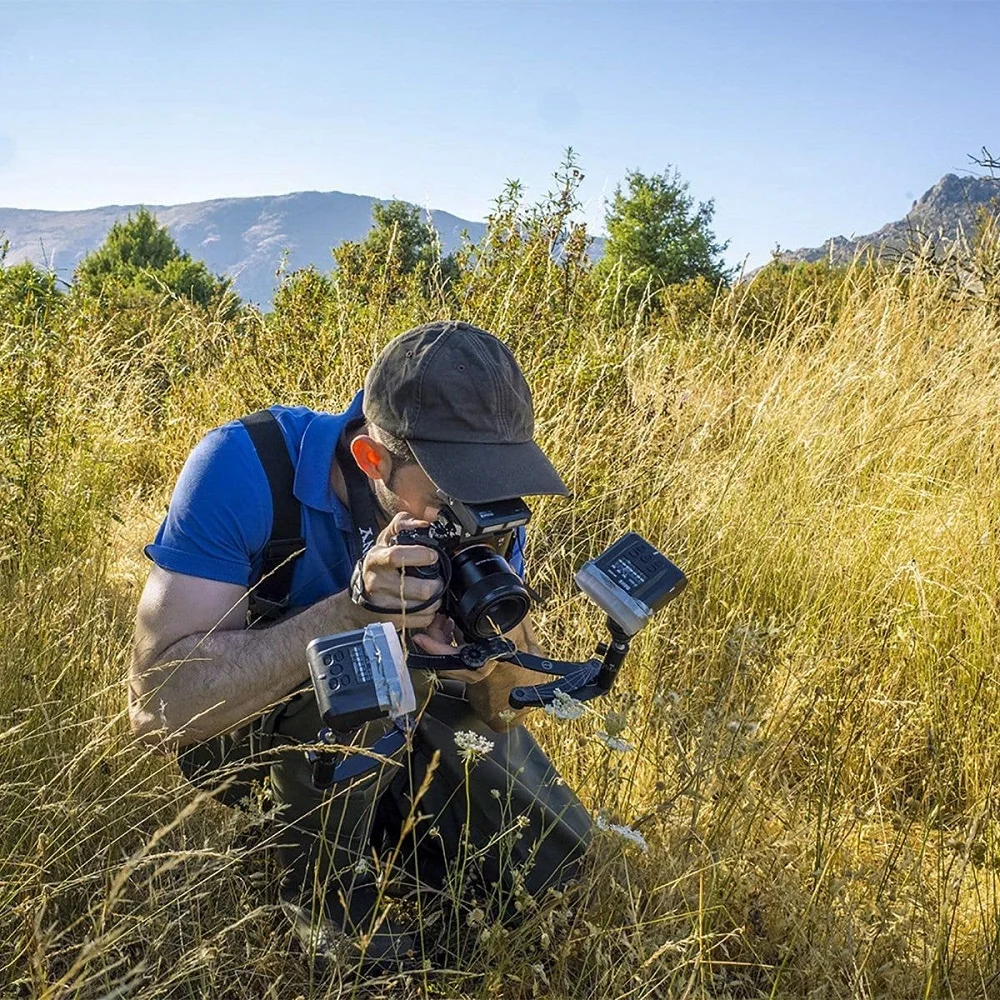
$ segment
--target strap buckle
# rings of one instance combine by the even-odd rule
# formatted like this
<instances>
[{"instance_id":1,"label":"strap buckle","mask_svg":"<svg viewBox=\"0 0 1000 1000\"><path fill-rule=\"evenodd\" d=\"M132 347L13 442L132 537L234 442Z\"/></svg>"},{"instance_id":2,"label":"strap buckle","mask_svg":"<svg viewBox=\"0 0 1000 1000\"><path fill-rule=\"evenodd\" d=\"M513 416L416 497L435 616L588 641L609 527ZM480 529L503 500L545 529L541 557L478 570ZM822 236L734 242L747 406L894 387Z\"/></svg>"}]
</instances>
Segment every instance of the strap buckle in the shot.
<instances>
[{"instance_id":1,"label":"strap buckle","mask_svg":"<svg viewBox=\"0 0 1000 1000\"><path fill-rule=\"evenodd\" d=\"M291 538L270 539L265 545L262 551L263 560L265 565L271 565L275 567L302 553L306 547L305 539L301 537Z\"/></svg>"}]
</instances>

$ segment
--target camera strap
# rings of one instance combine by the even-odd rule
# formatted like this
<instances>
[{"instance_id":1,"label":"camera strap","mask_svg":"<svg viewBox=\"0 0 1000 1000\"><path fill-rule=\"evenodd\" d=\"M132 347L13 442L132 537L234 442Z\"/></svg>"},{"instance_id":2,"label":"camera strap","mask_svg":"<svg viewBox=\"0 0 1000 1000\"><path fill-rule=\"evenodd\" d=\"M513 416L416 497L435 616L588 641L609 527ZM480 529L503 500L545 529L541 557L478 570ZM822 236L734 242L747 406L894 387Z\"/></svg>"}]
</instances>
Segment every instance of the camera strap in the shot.
<instances>
[{"instance_id":1,"label":"camera strap","mask_svg":"<svg viewBox=\"0 0 1000 1000\"><path fill-rule=\"evenodd\" d=\"M375 614L399 615L402 611L397 607L387 607L374 604L364 588L362 565L364 557L373 545L379 533L379 508L367 476L361 471L350 452L349 441L352 435L364 421L360 419L350 423L344 428L336 448L336 459L343 476L348 497L348 504L355 531L352 541L352 556L355 562L349 586L349 594L354 603ZM416 613L430 607L440 599L440 593L421 603L407 606L408 613Z\"/></svg>"},{"instance_id":2,"label":"camera strap","mask_svg":"<svg viewBox=\"0 0 1000 1000\"><path fill-rule=\"evenodd\" d=\"M273 513L271 534L262 552L262 565L258 580L249 590L248 627L265 627L282 617L289 609L293 573L297 560L305 552L305 542L302 533L300 505L293 492L295 471L282 431L273 413L265 409L245 416L240 420L249 436L268 481Z\"/></svg>"},{"instance_id":3,"label":"camera strap","mask_svg":"<svg viewBox=\"0 0 1000 1000\"><path fill-rule=\"evenodd\" d=\"M349 442L355 431L364 423L363 419L357 419L345 426L336 446L336 460L344 479L348 497L348 504L355 532L351 540L352 555L356 563L362 559L374 543L379 533L378 507L368 479L356 464L350 451Z\"/></svg>"}]
</instances>

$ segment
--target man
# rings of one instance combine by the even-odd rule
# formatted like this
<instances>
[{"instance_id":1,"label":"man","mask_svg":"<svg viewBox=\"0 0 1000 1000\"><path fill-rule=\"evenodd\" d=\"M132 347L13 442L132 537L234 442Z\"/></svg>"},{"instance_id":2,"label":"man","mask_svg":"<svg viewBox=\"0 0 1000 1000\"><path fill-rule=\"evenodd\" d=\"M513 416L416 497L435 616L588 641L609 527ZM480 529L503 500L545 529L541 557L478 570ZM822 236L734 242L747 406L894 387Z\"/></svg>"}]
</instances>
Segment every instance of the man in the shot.
<instances>
[{"instance_id":1,"label":"man","mask_svg":"<svg viewBox=\"0 0 1000 1000\"><path fill-rule=\"evenodd\" d=\"M287 613L268 628L246 629L247 613L282 497L270 480L245 424L237 421L210 432L188 457L155 542L145 549L154 564L139 604L129 697L134 735L163 752L197 746L270 713L279 748L270 772L272 794L281 811L282 906L312 950L353 943L369 961L391 963L415 948L411 931L377 913L382 893L371 871L387 857L403 856L419 887L442 885L461 845L475 857L483 890L516 883L533 892L571 877L589 836L591 818L505 704L510 687L545 680L514 665L491 662L481 670L441 670L439 685L414 674L421 709L412 745L362 777L324 794L313 787L309 762L296 745L314 741L321 722L308 681L305 647L311 639L389 620L425 655L455 653L455 624L438 611L440 582L404 574L403 569L435 564L438 553L426 546L393 544L401 529L429 525L448 496L471 504L537 494L567 495L565 484L534 442L531 393L510 351L493 335L462 322L422 325L394 339L379 356L346 413L332 415L299 408L271 407L295 470L291 489L300 507L303 550L294 560ZM353 522L344 462L362 471L375 501L377 538L367 549L364 526ZM539 653L528 619L509 635L521 649ZM523 574L522 528L509 555L513 569ZM391 724L366 726L359 740L369 747ZM478 736L480 757L470 765L468 744ZM393 613L365 610L364 603Z\"/></svg>"}]
</instances>

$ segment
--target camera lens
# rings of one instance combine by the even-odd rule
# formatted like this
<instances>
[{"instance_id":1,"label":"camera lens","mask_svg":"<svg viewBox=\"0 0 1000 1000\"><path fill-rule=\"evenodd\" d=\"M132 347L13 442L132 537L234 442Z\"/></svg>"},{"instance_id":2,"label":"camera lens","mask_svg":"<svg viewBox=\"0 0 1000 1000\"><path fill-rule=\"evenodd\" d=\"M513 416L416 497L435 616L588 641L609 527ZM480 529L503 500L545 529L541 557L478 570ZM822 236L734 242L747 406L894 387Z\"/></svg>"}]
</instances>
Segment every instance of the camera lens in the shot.
<instances>
[{"instance_id":1,"label":"camera lens","mask_svg":"<svg viewBox=\"0 0 1000 1000\"><path fill-rule=\"evenodd\" d=\"M461 550L452 558L452 575L449 591L449 610L462 632L469 636L484 638L508 632L523 620L530 607L530 598L522 582L503 558L487 545L477 544Z\"/></svg>"}]
</instances>

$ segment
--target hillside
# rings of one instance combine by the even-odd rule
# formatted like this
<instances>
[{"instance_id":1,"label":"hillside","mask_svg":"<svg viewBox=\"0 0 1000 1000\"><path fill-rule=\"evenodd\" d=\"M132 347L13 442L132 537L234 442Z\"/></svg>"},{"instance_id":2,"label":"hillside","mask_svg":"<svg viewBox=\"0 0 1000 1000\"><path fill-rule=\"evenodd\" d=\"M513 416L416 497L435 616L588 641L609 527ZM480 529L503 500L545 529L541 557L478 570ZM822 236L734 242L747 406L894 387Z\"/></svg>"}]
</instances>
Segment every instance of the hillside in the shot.
<instances>
[{"instance_id":1,"label":"hillside","mask_svg":"<svg viewBox=\"0 0 1000 1000\"><path fill-rule=\"evenodd\" d=\"M313 265L326 272L332 267L331 248L344 241L361 239L370 228L372 207L380 199L341 192L299 192L286 195L220 199L172 206L146 205L170 231L183 250L206 262L212 272L234 276L236 291L244 300L268 306L273 293L276 272L287 250L287 270ZM115 205L80 211L48 211L0 208L0 230L10 242L8 264L26 260L53 268L60 277L68 280L80 258L101 244L112 224L141 207ZM459 246L463 229L475 241L485 231L482 223L465 220L446 212L434 212L431 217L447 254Z\"/></svg>"}]
</instances>

